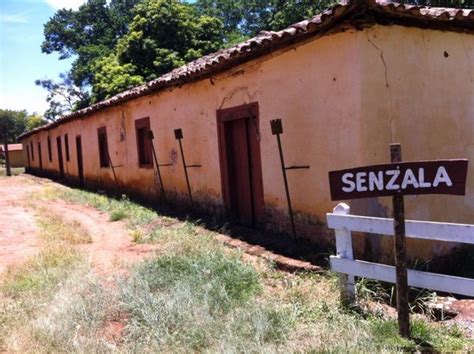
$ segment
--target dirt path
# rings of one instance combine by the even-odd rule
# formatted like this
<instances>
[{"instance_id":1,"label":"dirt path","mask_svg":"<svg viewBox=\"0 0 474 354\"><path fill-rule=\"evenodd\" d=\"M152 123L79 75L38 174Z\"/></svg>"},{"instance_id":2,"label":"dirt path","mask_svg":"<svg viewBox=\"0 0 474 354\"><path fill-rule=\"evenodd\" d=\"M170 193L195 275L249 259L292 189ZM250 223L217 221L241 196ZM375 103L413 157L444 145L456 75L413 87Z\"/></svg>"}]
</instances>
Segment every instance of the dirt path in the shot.
<instances>
[{"instance_id":1,"label":"dirt path","mask_svg":"<svg viewBox=\"0 0 474 354\"><path fill-rule=\"evenodd\" d=\"M34 200L28 202L27 197L33 193L38 192L46 185L54 184L40 179L20 176L8 178L0 178L0 274L9 267L19 265L32 256L38 253L41 247L41 241L38 237L39 230L36 222L35 209L27 205L32 202L36 206L45 208L69 221L77 221L88 231L92 238L92 243L76 246L86 254L94 270L101 275L113 275L124 270L124 266L140 260L156 251L158 247L150 245L138 245L133 242L123 222L109 222L107 214L92 208L80 205L72 205L60 200L47 202Z\"/></svg>"},{"instance_id":2,"label":"dirt path","mask_svg":"<svg viewBox=\"0 0 474 354\"><path fill-rule=\"evenodd\" d=\"M108 214L86 206L68 204L61 200L52 202L42 203L40 205L70 221L78 221L88 232L92 238L92 243L76 246L86 253L91 264L98 273L105 275L111 275L118 271L124 270L125 266L129 265L141 260L148 255L152 255L157 250L157 246L145 244L137 244L133 242L126 228L125 223L120 221L110 222Z\"/></svg>"},{"instance_id":3,"label":"dirt path","mask_svg":"<svg viewBox=\"0 0 474 354\"><path fill-rule=\"evenodd\" d=\"M9 266L16 265L21 263L38 252L40 243L37 237L38 229L36 224L34 215L20 202L30 194L40 190L42 186L31 183L27 180L21 177L14 177L12 178L0 178L0 275Z\"/></svg>"},{"instance_id":4,"label":"dirt path","mask_svg":"<svg viewBox=\"0 0 474 354\"><path fill-rule=\"evenodd\" d=\"M64 200L44 201L33 199L27 199L30 194L39 192L47 186L62 186L48 180L30 176L18 176L9 178L0 178L0 275L6 268L20 264L40 250L41 242L38 236L39 231L35 217L39 209L45 209L67 221L78 221L92 238L93 243L76 246L85 253L93 268L99 274L109 276L125 270L127 265L134 263L158 251L159 246L146 244L135 244L129 235L124 222L110 222L108 214L88 206L67 204ZM260 247L223 235L215 236L230 247L238 248L245 252L247 257L253 257L264 258L275 262L278 267L285 270L293 271L297 270L316 271L322 269L309 263L274 254Z\"/></svg>"}]
</instances>

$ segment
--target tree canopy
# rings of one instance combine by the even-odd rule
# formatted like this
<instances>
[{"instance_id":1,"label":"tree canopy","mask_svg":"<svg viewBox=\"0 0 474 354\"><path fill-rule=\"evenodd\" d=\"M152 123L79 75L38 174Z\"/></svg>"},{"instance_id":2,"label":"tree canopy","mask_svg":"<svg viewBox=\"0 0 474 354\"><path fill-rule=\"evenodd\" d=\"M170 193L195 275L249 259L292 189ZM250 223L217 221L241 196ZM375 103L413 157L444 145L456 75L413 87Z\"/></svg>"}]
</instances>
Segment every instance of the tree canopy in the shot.
<instances>
[{"instance_id":1,"label":"tree canopy","mask_svg":"<svg viewBox=\"0 0 474 354\"><path fill-rule=\"evenodd\" d=\"M27 124L27 120L28 115L25 110L19 111L4 109L0 109L0 141L3 143L11 143L16 142L18 136L24 132L26 128Z\"/></svg>"},{"instance_id":2,"label":"tree canopy","mask_svg":"<svg viewBox=\"0 0 474 354\"><path fill-rule=\"evenodd\" d=\"M93 65L95 60L111 52L119 39L127 32L128 25L132 19L132 8L141 0L112 0L108 2L104 0L89 0L76 11L64 9L60 9L44 26L44 40L41 47L42 51L48 54L56 52L60 55L60 59L75 57L69 76L77 87L81 87L91 83Z\"/></svg>"},{"instance_id":3,"label":"tree canopy","mask_svg":"<svg viewBox=\"0 0 474 354\"><path fill-rule=\"evenodd\" d=\"M144 83L143 77L135 74L136 70L135 66L129 63L122 65L119 63L116 55L113 53L100 59L96 62L94 70L92 103L96 102L100 100L108 98L114 94L118 93L130 88Z\"/></svg>"},{"instance_id":4,"label":"tree canopy","mask_svg":"<svg viewBox=\"0 0 474 354\"><path fill-rule=\"evenodd\" d=\"M227 42L232 44L232 39L253 36L262 30L280 30L294 23L313 16L337 2L334 0L272 0L268 1L260 0L197 0L195 5L199 11L216 17L222 20L224 24L225 33Z\"/></svg>"},{"instance_id":5,"label":"tree canopy","mask_svg":"<svg viewBox=\"0 0 474 354\"><path fill-rule=\"evenodd\" d=\"M8 144L17 142L17 137L27 130L30 130L40 125L45 124L41 116L35 115L28 116L26 110L16 111L17 110L0 109L0 141L4 146L5 155L1 156L5 158L6 172L6 176L11 176L11 172L8 155Z\"/></svg>"},{"instance_id":6,"label":"tree canopy","mask_svg":"<svg viewBox=\"0 0 474 354\"><path fill-rule=\"evenodd\" d=\"M136 73L146 80L152 79L177 67L208 53L218 50L222 44L222 32L223 26L221 21L214 17L199 14L194 6L175 0L146 0L136 6L134 12L134 17L125 36L118 41L117 50L117 56L120 64L131 63L136 69Z\"/></svg>"},{"instance_id":7,"label":"tree canopy","mask_svg":"<svg viewBox=\"0 0 474 354\"><path fill-rule=\"evenodd\" d=\"M46 121L41 115L35 114L31 114L33 115L29 115L26 120L25 131L29 131L36 128L41 126L47 123L47 119Z\"/></svg>"},{"instance_id":8,"label":"tree canopy","mask_svg":"<svg viewBox=\"0 0 474 354\"><path fill-rule=\"evenodd\" d=\"M28 115L27 110L18 110L0 109L0 143L12 143L17 142L17 137L26 131L28 131L42 125L46 124L47 122L43 117L37 114Z\"/></svg>"},{"instance_id":9,"label":"tree canopy","mask_svg":"<svg viewBox=\"0 0 474 354\"><path fill-rule=\"evenodd\" d=\"M474 0L401 0L397 2L407 4L411 4L423 6L443 7L460 8L474 8Z\"/></svg>"}]
</instances>

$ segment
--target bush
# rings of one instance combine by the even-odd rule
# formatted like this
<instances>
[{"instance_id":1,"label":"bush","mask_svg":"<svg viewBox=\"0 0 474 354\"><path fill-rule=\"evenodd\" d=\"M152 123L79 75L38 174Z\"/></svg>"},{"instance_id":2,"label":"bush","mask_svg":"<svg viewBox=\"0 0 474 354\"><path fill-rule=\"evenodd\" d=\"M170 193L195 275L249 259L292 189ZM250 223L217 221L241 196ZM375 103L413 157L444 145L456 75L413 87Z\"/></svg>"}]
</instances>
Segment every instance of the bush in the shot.
<instances>
[{"instance_id":1,"label":"bush","mask_svg":"<svg viewBox=\"0 0 474 354\"><path fill-rule=\"evenodd\" d=\"M115 222L113 221L118 221L126 218L127 216L127 214L125 210L123 209L115 209L117 210L113 210L110 214L110 221Z\"/></svg>"}]
</instances>

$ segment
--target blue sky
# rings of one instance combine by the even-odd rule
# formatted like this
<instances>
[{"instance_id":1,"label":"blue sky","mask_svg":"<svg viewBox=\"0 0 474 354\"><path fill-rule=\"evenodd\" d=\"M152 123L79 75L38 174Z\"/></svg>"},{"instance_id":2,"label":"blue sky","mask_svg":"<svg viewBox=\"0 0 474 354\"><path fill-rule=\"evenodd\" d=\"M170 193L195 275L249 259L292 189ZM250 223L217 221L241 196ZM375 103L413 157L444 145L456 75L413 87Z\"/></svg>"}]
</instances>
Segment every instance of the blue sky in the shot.
<instances>
[{"instance_id":1,"label":"blue sky","mask_svg":"<svg viewBox=\"0 0 474 354\"><path fill-rule=\"evenodd\" d=\"M35 79L48 78L57 79L59 74L66 71L70 65L70 60L58 60L58 56L54 53L48 55L41 52L40 46L43 40L43 26L54 14L56 10L63 7L76 9L85 0L0 0L0 108L14 109L16 110L25 109L30 113L34 112L42 114L47 107L46 98L46 91L34 83Z\"/></svg>"}]
</instances>

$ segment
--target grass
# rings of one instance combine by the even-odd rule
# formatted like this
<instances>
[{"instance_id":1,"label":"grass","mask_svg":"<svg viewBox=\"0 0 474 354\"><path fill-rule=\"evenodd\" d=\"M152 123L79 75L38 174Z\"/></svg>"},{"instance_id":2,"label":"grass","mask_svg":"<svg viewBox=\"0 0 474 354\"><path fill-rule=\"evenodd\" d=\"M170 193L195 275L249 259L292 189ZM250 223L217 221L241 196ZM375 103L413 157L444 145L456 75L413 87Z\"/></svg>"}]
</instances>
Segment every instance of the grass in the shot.
<instances>
[{"instance_id":1,"label":"grass","mask_svg":"<svg viewBox=\"0 0 474 354\"><path fill-rule=\"evenodd\" d=\"M32 260L30 264L23 266L11 273L0 287L5 297L0 302L0 348L10 352L104 352L110 350L110 344L100 334L104 324L111 319L117 318L118 314L114 311L117 301L113 295L91 272L89 267L78 254L66 252L62 246L61 249L47 250L49 260L45 262L42 254ZM51 259L55 260L52 264Z\"/></svg>"},{"instance_id":2,"label":"grass","mask_svg":"<svg viewBox=\"0 0 474 354\"><path fill-rule=\"evenodd\" d=\"M445 351L474 351L474 343L466 339L456 327L449 329L420 315L413 316L413 340L405 340L398 336L396 322L378 314L363 311L360 307L344 308L339 305L336 274L290 274L279 271L271 264L261 259L248 257L221 244L212 233L191 222L182 222L161 216L124 198L120 200L110 199L105 196L71 189L46 187L37 199L62 198L70 202L86 204L108 212L111 220L123 218L138 242L152 242L159 245L160 255L135 266L126 277L116 278L114 287L105 286L93 276L85 263L77 260L60 262L42 260L35 266L30 265L17 271L24 275L10 275L1 286L6 301L0 313L0 346L9 351L152 352L282 352L413 351L422 350ZM372 284L364 283L359 287L360 298L368 301L381 296L381 289ZM124 327L119 339L112 339L105 334L109 323L116 321ZM70 245L69 239L47 237L48 242ZM58 231L64 226L56 225L52 229Z\"/></svg>"},{"instance_id":3,"label":"grass","mask_svg":"<svg viewBox=\"0 0 474 354\"><path fill-rule=\"evenodd\" d=\"M113 210L110 214L110 221L118 221L126 218L127 216L127 214L125 210L121 209L116 209L118 210Z\"/></svg>"},{"instance_id":4,"label":"grass","mask_svg":"<svg viewBox=\"0 0 474 354\"><path fill-rule=\"evenodd\" d=\"M65 249L63 246L47 246L44 250L21 267L10 269L5 276L0 287L4 295L11 296L23 296L24 294L33 293L37 294L54 286L64 274L71 265L78 261L79 255L70 248Z\"/></svg>"},{"instance_id":5,"label":"grass","mask_svg":"<svg viewBox=\"0 0 474 354\"><path fill-rule=\"evenodd\" d=\"M181 255L165 256L146 262L135 270L132 276L121 284L121 299L125 311L130 314L126 329L125 343L140 350L179 351L181 347L187 351L257 351L272 347L285 340L292 326L290 313L274 304L257 301L262 288L257 272L234 255L227 255L221 252L197 253L193 255Z\"/></svg>"},{"instance_id":6,"label":"grass","mask_svg":"<svg viewBox=\"0 0 474 354\"><path fill-rule=\"evenodd\" d=\"M105 195L81 190L62 187L57 187L49 186L44 188L41 192L33 196L33 199L44 200L48 200L61 199L73 204L78 204L87 205L97 209L108 213L110 221L126 220L130 229L136 229L142 226L147 225L156 219L156 213L152 210L132 202L124 195L119 199L110 198Z\"/></svg>"},{"instance_id":7,"label":"grass","mask_svg":"<svg viewBox=\"0 0 474 354\"><path fill-rule=\"evenodd\" d=\"M66 220L61 216L44 208L40 208L38 214L38 223L40 227L40 237L48 242L52 242L60 240L68 243L74 245L90 243L92 242L92 237L82 224L76 220Z\"/></svg>"},{"instance_id":8,"label":"grass","mask_svg":"<svg viewBox=\"0 0 474 354\"><path fill-rule=\"evenodd\" d=\"M462 332L455 326L447 330L440 327L435 327L420 319L411 320L411 330L412 340L407 340L398 336L398 326L396 320L384 321L374 321L371 325L372 329L372 333L374 337L380 345L388 345L389 347L407 351L419 350L420 351L446 351L461 350L463 347L463 339Z\"/></svg>"},{"instance_id":9,"label":"grass","mask_svg":"<svg viewBox=\"0 0 474 354\"><path fill-rule=\"evenodd\" d=\"M39 192L32 196L32 201L37 200L50 201L56 199L61 199L69 203L76 204L86 205L108 213L110 221L115 221L124 220L132 237L136 243L154 243L158 238L162 238L164 235L175 236L176 231L175 225L179 228L183 226L178 221L172 218L162 216L158 216L154 210L140 205L131 201L124 195L119 199L112 198L100 193L94 193L87 191L63 187L51 186L46 186ZM189 227L184 226L189 231Z\"/></svg>"},{"instance_id":10,"label":"grass","mask_svg":"<svg viewBox=\"0 0 474 354\"><path fill-rule=\"evenodd\" d=\"M42 247L39 253L20 266L9 268L6 273L0 279L0 351L4 349L10 351L42 351L46 348L59 350L65 347L52 348L52 338L44 334L52 325L46 326L43 320L56 312L62 301L68 300L68 296L63 296L67 283L73 281L83 285L86 266L82 256L74 249L73 245L92 241L90 235L76 222L65 221L60 216L39 207L37 219L42 241Z\"/></svg>"},{"instance_id":11,"label":"grass","mask_svg":"<svg viewBox=\"0 0 474 354\"><path fill-rule=\"evenodd\" d=\"M80 256L70 248L66 248L62 245L57 247L47 246L42 252L20 267L10 269L2 279L0 286L0 347L13 351L22 349L26 342L30 343L35 342L24 338L31 335L31 327L35 317L39 310L50 303L63 280L68 277L68 273L80 262Z\"/></svg>"},{"instance_id":12,"label":"grass","mask_svg":"<svg viewBox=\"0 0 474 354\"><path fill-rule=\"evenodd\" d=\"M25 172L25 169L23 168L11 168L12 177L13 176L19 175ZM6 175L6 169L4 167L0 167L0 177L5 177Z\"/></svg>"}]
</instances>

